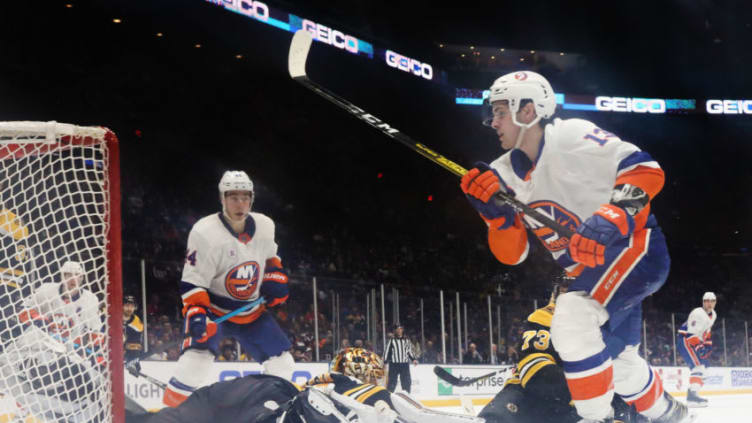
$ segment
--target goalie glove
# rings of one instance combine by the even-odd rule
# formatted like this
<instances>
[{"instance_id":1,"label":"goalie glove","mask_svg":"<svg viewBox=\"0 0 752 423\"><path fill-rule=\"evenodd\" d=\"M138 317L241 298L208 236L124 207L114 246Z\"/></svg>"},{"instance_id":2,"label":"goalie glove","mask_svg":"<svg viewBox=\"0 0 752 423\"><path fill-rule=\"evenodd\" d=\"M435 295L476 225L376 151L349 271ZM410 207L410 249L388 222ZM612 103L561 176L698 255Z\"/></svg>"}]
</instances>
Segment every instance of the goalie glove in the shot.
<instances>
[{"instance_id":1,"label":"goalie glove","mask_svg":"<svg viewBox=\"0 0 752 423\"><path fill-rule=\"evenodd\" d=\"M605 249L615 242L628 237L634 232L635 226L634 218L623 209L612 204L604 204L590 217L583 222L577 229L577 233L571 238L569 245L569 254L574 261L592 267L605 264Z\"/></svg>"},{"instance_id":2,"label":"goalie glove","mask_svg":"<svg viewBox=\"0 0 752 423\"><path fill-rule=\"evenodd\" d=\"M475 162L476 168L470 170L462 177L461 184L461 188L470 203L487 223L495 229L505 229L509 227L514 223L516 212L512 207L499 201L494 198L495 194L500 191L513 195L515 194L506 184L498 173L487 164L483 162Z\"/></svg>"}]
</instances>

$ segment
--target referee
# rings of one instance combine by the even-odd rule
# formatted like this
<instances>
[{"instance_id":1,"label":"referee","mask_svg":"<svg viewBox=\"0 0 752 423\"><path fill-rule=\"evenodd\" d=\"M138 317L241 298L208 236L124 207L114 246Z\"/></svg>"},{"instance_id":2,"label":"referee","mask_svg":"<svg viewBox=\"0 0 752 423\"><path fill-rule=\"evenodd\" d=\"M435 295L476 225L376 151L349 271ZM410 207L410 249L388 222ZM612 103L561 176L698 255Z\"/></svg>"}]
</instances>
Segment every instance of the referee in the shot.
<instances>
[{"instance_id":1,"label":"referee","mask_svg":"<svg viewBox=\"0 0 752 423\"><path fill-rule=\"evenodd\" d=\"M402 389L410 394L411 380L409 365L410 361L414 364L418 364L412 350L412 346L409 340L403 336L404 328L400 325L396 325L394 332L394 337L390 338L386 346L384 356L384 361L388 366L388 381L387 388L390 392L394 392L397 382L397 378L400 378Z\"/></svg>"}]
</instances>

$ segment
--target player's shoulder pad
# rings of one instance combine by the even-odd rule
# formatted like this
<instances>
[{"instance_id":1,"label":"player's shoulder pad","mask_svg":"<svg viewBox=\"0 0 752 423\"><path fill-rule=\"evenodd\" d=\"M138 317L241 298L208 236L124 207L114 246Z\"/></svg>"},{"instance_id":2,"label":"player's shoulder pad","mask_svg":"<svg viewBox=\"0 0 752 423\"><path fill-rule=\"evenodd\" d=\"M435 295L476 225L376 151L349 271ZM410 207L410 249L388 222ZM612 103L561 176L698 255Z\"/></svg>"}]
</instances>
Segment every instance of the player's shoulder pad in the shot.
<instances>
[{"instance_id":1,"label":"player's shoulder pad","mask_svg":"<svg viewBox=\"0 0 752 423\"><path fill-rule=\"evenodd\" d=\"M139 332L143 332L143 324L139 316L135 315L134 315L132 320L128 325Z\"/></svg>"},{"instance_id":2,"label":"player's shoulder pad","mask_svg":"<svg viewBox=\"0 0 752 423\"><path fill-rule=\"evenodd\" d=\"M60 287L62 284L62 282L43 282L36 291L35 293L45 293L51 292L55 293L59 292Z\"/></svg>"},{"instance_id":3,"label":"player's shoulder pad","mask_svg":"<svg viewBox=\"0 0 752 423\"><path fill-rule=\"evenodd\" d=\"M274 227L274 221L268 216L262 213L256 212L250 212L251 217L253 218L257 226L258 227L264 225Z\"/></svg>"},{"instance_id":4,"label":"player's shoulder pad","mask_svg":"<svg viewBox=\"0 0 752 423\"><path fill-rule=\"evenodd\" d=\"M556 118L551 124L546 125L545 132L546 147L558 150L568 150L575 145L580 144L584 139L585 135L592 133L597 126L593 123L587 120L574 118L572 119L560 119Z\"/></svg>"},{"instance_id":5,"label":"player's shoulder pad","mask_svg":"<svg viewBox=\"0 0 752 423\"><path fill-rule=\"evenodd\" d=\"M532 323L534 323L550 328L553 315L552 309L547 306L546 307L540 308L536 310L528 316L527 320Z\"/></svg>"},{"instance_id":6,"label":"player's shoulder pad","mask_svg":"<svg viewBox=\"0 0 752 423\"><path fill-rule=\"evenodd\" d=\"M256 212L251 212L250 214L254 221L256 226L256 233L253 237L264 236L268 236L273 237L275 229L275 224L273 220L269 217L264 214Z\"/></svg>"},{"instance_id":7,"label":"player's shoulder pad","mask_svg":"<svg viewBox=\"0 0 752 423\"><path fill-rule=\"evenodd\" d=\"M496 159L489 163L489 166L494 169L498 172L502 171L506 167L511 166L511 160L510 156L512 150L509 150Z\"/></svg>"},{"instance_id":8,"label":"player's shoulder pad","mask_svg":"<svg viewBox=\"0 0 752 423\"><path fill-rule=\"evenodd\" d=\"M89 290L84 288L83 288L81 289L80 290L80 294L82 298L86 301L90 303L98 304L98 299L96 295Z\"/></svg>"},{"instance_id":9,"label":"player's shoulder pad","mask_svg":"<svg viewBox=\"0 0 752 423\"><path fill-rule=\"evenodd\" d=\"M707 315L702 307L695 307L690 313L690 317L703 316Z\"/></svg>"},{"instance_id":10,"label":"player's shoulder pad","mask_svg":"<svg viewBox=\"0 0 752 423\"><path fill-rule=\"evenodd\" d=\"M215 213L203 217L196 222L191 229L191 233L205 233L208 231L214 231L217 226L222 226L221 218L219 213Z\"/></svg>"}]
</instances>

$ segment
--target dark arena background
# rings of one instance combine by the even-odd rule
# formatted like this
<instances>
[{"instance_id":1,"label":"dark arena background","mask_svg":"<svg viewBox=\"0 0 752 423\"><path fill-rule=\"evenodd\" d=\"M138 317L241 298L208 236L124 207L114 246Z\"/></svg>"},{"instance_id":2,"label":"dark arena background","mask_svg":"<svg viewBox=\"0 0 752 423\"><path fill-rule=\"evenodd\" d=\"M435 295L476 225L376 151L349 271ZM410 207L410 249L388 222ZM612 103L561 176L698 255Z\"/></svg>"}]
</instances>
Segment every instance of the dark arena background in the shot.
<instances>
[{"instance_id":1,"label":"dark arena background","mask_svg":"<svg viewBox=\"0 0 752 423\"><path fill-rule=\"evenodd\" d=\"M50 0L0 3L0 121L54 121L109 128L119 137L122 216L122 291L137 298L137 313L146 326L145 348L157 352L143 365L165 383L172 371L155 370L177 359L183 321L178 290L189 230L200 217L220 210L216 186L225 169L246 170L256 186L253 209L274 218L280 258L290 277L290 299L274 313L293 343L295 362L328 362L339 348L359 343L380 353L395 323L402 323L421 353L421 364L461 364L468 344L476 344L485 367L515 363L523 320L535 307L545 305L560 271L546 250L534 241L527 261L512 267L498 262L487 247L487 227L463 196L458 178L293 82L286 68L292 32L302 28L318 34L307 62L310 78L468 169L477 161L489 162L503 153L494 132L481 124L481 103L495 77L518 70L533 70L547 77L557 94L556 118L584 118L649 152L666 173L666 184L650 206L666 236L672 265L665 286L645 301L642 353L652 365L686 369L675 348L675 332L708 290L718 297L710 367L746 369L745 376L719 382L719 390L749 400L752 389L749 317L752 310L752 49L752 6L743 1L684 0L615 2L483 2L471 4L426 2L227 0ZM126 393L154 409L162 393L145 379L126 379ZM452 396L416 376L428 405L455 406ZM230 338L222 341L221 362L255 361ZM241 375L248 363L219 368L219 380ZM498 386L465 392L480 404L492 397Z\"/></svg>"}]
</instances>

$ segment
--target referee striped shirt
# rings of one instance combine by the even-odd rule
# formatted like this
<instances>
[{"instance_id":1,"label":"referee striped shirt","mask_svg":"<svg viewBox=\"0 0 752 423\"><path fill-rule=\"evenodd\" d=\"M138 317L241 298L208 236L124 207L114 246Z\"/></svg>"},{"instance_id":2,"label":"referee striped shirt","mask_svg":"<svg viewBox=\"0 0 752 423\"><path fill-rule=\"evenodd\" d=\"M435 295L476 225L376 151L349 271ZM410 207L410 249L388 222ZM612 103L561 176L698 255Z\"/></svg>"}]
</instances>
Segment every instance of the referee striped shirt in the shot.
<instances>
[{"instance_id":1,"label":"referee striped shirt","mask_svg":"<svg viewBox=\"0 0 752 423\"><path fill-rule=\"evenodd\" d=\"M384 355L384 363L408 363L416 359L413 353L412 345L406 337L400 338L391 338L387 344Z\"/></svg>"}]
</instances>

